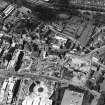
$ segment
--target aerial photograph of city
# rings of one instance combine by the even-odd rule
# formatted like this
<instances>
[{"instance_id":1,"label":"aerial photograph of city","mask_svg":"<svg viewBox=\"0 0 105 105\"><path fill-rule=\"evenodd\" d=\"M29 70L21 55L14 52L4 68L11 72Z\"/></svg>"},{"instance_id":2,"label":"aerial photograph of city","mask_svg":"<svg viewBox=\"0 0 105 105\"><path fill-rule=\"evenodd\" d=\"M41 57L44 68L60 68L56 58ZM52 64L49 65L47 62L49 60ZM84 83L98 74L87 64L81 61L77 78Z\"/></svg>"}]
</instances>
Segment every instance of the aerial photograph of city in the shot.
<instances>
[{"instance_id":1,"label":"aerial photograph of city","mask_svg":"<svg viewBox=\"0 0 105 105\"><path fill-rule=\"evenodd\" d=\"M105 0L0 0L0 105L105 105Z\"/></svg>"}]
</instances>

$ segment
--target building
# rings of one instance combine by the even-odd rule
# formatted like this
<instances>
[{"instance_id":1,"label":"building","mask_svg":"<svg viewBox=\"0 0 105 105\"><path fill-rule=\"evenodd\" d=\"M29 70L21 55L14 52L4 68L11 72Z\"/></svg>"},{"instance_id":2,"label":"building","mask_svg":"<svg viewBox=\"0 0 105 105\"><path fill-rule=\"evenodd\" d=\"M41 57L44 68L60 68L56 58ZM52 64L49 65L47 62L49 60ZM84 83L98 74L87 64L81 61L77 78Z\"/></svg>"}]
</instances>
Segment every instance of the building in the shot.
<instances>
[{"instance_id":1,"label":"building","mask_svg":"<svg viewBox=\"0 0 105 105\"><path fill-rule=\"evenodd\" d=\"M82 105L83 98L84 94L82 93L72 91L67 89L67 91L66 89L62 100L61 105Z\"/></svg>"}]
</instances>

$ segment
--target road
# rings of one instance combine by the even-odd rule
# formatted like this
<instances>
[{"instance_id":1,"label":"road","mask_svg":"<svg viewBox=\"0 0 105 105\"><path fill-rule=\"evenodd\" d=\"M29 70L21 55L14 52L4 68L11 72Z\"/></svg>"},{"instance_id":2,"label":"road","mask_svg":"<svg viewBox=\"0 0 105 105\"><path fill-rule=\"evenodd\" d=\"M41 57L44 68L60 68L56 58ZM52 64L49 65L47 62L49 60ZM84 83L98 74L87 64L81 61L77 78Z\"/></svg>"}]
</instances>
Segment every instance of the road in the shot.
<instances>
[{"instance_id":1,"label":"road","mask_svg":"<svg viewBox=\"0 0 105 105\"><path fill-rule=\"evenodd\" d=\"M45 78L49 80L62 83L67 84L67 86L71 84L72 86L73 84L68 80L64 80L63 78L63 80L59 78L51 77L49 77L45 75L41 75L30 73L21 73L17 72L19 73L7 71L6 70L4 71L5 70L0 70L0 77L2 77L7 78L12 76L17 77L21 78L19 79L30 78L34 79L37 78L35 79L40 78ZM81 89L90 91L94 96L97 96L97 92L94 91L94 92L86 87L87 86L79 86L80 89L81 87Z\"/></svg>"},{"instance_id":2,"label":"road","mask_svg":"<svg viewBox=\"0 0 105 105\"><path fill-rule=\"evenodd\" d=\"M17 72L10 71L4 70L0 70L0 76L2 77L6 77L4 78L14 76L21 78L44 78L55 81L63 83L67 83L69 81L67 80L63 80L59 78L49 76L36 74L34 73L25 73L19 72L21 73Z\"/></svg>"}]
</instances>

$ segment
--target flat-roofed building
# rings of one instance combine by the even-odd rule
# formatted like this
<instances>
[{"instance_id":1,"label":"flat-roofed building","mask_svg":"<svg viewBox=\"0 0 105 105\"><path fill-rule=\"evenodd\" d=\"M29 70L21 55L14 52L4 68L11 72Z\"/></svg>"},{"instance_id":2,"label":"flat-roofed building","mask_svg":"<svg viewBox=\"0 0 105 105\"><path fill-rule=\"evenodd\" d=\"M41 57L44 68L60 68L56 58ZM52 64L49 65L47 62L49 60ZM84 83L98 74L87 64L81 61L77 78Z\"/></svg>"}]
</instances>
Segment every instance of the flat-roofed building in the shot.
<instances>
[{"instance_id":1,"label":"flat-roofed building","mask_svg":"<svg viewBox=\"0 0 105 105\"><path fill-rule=\"evenodd\" d=\"M68 88L67 91L66 89L62 100L61 105L82 105L83 98L84 94L82 93L77 92L69 90Z\"/></svg>"}]
</instances>

